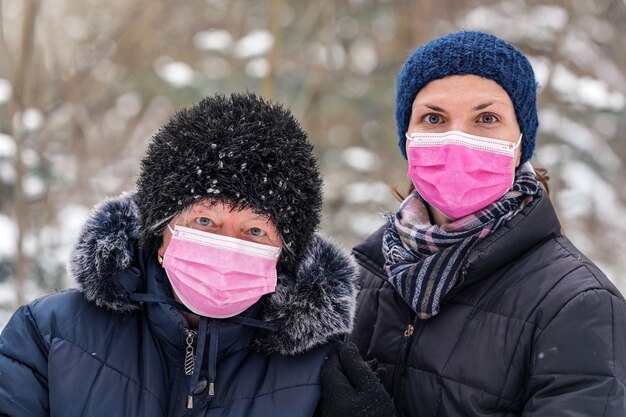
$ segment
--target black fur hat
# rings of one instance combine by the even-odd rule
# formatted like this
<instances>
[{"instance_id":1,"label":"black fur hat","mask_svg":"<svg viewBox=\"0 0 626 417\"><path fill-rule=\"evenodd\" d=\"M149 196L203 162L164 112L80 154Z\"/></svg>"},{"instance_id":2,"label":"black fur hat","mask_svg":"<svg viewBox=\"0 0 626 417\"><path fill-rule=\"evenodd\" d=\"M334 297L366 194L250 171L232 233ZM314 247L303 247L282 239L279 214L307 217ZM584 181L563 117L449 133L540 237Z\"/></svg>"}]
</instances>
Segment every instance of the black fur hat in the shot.
<instances>
[{"instance_id":1,"label":"black fur hat","mask_svg":"<svg viewBox=\"0 0 626 417\"><path fill-rule=\"evenodd\" d=\"M236 210L249 208L270 218L282 239L284 248L278 265L281 272L293 271L305 247L319 224L322 199L321 188L322 182L316 160L306 134L289 111L278 104L271 104L251 93L226 96L219 95L205 98L195 105L178 112L155 134L141 163L141 170L137 183L138 206L141 218L140 241L145 249L156 252L161 245L164 230L171 219L196 202L208 199L227 203Z\"/></svg>"}]
</instances>

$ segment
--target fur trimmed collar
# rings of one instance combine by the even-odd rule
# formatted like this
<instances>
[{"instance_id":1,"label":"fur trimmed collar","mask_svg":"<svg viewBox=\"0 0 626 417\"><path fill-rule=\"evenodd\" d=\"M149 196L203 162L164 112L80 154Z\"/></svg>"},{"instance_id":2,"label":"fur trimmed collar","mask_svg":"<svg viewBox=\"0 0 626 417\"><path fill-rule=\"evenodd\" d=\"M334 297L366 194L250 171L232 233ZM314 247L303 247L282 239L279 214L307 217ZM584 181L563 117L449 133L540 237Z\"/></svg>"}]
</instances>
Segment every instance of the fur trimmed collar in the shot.
<instances>
[{"instance_id":1,"label":"fur trimmed collar","mask_svg":"<svg viewBox=\"0 0 626 417\"><path fill-rule=\"evenodd\" d=\"M279 276L276 291L270 295L268 304L264 312L264 320L278 326L278 332L263 332L258 342L265 352L276 352L286 355L299 354L350 331L352 327L356 303L356 264L345 252L319 235L315 235L305 251L295 276ZM78 283L85 298L103 308L118 312L129 312L139 309L139 305L129 299L129 288L134 288L135 284L122 281L132 279L132 274L124 273L131 268L140 226L139 214L134 195L127 193L103 202L92 211L71 254L68 269Z\"/></svg>"}]
</instances>

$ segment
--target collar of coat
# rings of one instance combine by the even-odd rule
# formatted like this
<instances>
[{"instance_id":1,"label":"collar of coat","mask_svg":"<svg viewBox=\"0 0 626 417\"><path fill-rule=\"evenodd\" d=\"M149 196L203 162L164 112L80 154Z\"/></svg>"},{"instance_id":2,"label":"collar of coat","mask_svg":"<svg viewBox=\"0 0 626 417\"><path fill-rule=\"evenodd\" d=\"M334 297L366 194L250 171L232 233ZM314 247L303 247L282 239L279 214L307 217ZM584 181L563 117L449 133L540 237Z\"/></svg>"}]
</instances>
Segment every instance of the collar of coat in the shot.
<instances>
[{"instance_id":1,"label":"collar of coat","mask_svg":"<svg viewBox=\"0 0 626 417\"><path fill-rule=\"evenodd\" d=\"M465 286L478 281L501 269L522 256L544 240L560 235L561 227L548 195L541 189L531 203L493 232L480 241L470 252L462 267L464 277L457 282L451 293L455 293ZM354 248L354 255L372 271L378 271L378 275L383 279L387 279L383 267L385 260L382 250L382 239L386 223L363 242Z\"/></svg>"},{"instance_id":2,"label":"collar of coat","mask_svg":"<svg viewBox=\"0 0 626 417\"><path fill-rule=\"evenodd\" d=\"M355 284L356 266L352 259L334 244L316 234L308 246L294 276L279 275L276 291L269 296L263 319L278 326L278 332L261 332L257 341L263 350L269 353L276 352L285 355L299 354L343 334L350 332L354 319L356 288ZM127 281L146 278L131 272L139 231L139 214L134 194L123 194L118 197L104 201L92 211L71 254L68 268L87 300L112 311L127 313L141 308L139 304L129 299L130 294L137 285Z\"/></svg>"}]
</instances>

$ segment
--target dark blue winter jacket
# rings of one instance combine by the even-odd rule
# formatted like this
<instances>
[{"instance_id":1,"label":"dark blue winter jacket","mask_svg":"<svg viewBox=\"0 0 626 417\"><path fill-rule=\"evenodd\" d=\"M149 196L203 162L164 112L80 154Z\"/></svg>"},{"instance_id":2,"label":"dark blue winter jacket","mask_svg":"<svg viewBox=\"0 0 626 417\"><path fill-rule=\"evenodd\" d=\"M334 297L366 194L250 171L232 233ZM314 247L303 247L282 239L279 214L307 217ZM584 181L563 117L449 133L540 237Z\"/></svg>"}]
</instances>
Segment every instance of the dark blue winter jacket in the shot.
<instances>
[{"instance_id":1,"label":"dark blue winter jacket","mask_svg":"<svg viewBox=\"0 0 626 417\"><path fill-rule=\"evenodd\" d=\"M320 394L320 369L328 355L333 354L336 337L350 330L355 307L354 266L348 257L317 235L310 244L295 277L280 276L276 292L265 297L236 319L206 320L206 336L190 330L180 311L173 305L168 281L154 254L143 253L136 245L138 226L137 208L131 195L103 203L91 216L72 255L69 268L80 285L80 290L72 289L48 295L20 308L11 319L0 336L0 414L14 417L61 416L65 417L94 416L288 416L314 416ZM187 348L197 362L192 371L184 372Z\"/></svg>"}]
</instances>

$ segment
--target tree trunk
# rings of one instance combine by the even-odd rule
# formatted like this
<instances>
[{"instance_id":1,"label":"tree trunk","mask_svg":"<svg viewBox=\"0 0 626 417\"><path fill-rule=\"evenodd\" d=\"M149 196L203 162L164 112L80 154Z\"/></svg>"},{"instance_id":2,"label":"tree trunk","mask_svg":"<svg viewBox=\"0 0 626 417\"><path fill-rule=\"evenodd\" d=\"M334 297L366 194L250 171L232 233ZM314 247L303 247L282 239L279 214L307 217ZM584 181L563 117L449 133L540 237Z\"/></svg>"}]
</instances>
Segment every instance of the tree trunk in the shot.
<instances>
[{"instance_id":1,"label":"tree trunk","mask_svg":"<svg viewBox=\"0 0 626 417\"><path fill-rule=\"evenodd\" d=\"M27 260L24 252L24 239L29 229L29 206L24 191L24 181L26 170L22 158L22 153L26 146L25 141L27 136L20 125L17 130L8 122L8 129L14 138L16 147L14 162L15 173L14 196L15 212L17 227L17 232L15 262L15 280L16 304L21 306L25 301L24 287L25 289ZM28 84L34 49L34 43L36 19L40 4L40 0L25 0L24 4L21 43L21 54L20 59L15 68L13 87L13 96L10 105L9 115L13 116L17 114L22 115L29 98Z\"/></svg>"},{"instance_id":2,"label":"tree trunk","mask_svg":"<svg viewBox=\"0 0 626 417\"><path fill-rule=\"evenodd\" d=\"M274 39L274 43L270 51L268 58L268 71L263 80L261 91L262 96L267 99L274 99L275 79L275 73L277 64L281 51L282 25L283 12L284 4L284 0L271 0L270 13L269 29Z\"/></svg>"}]
</instances>

